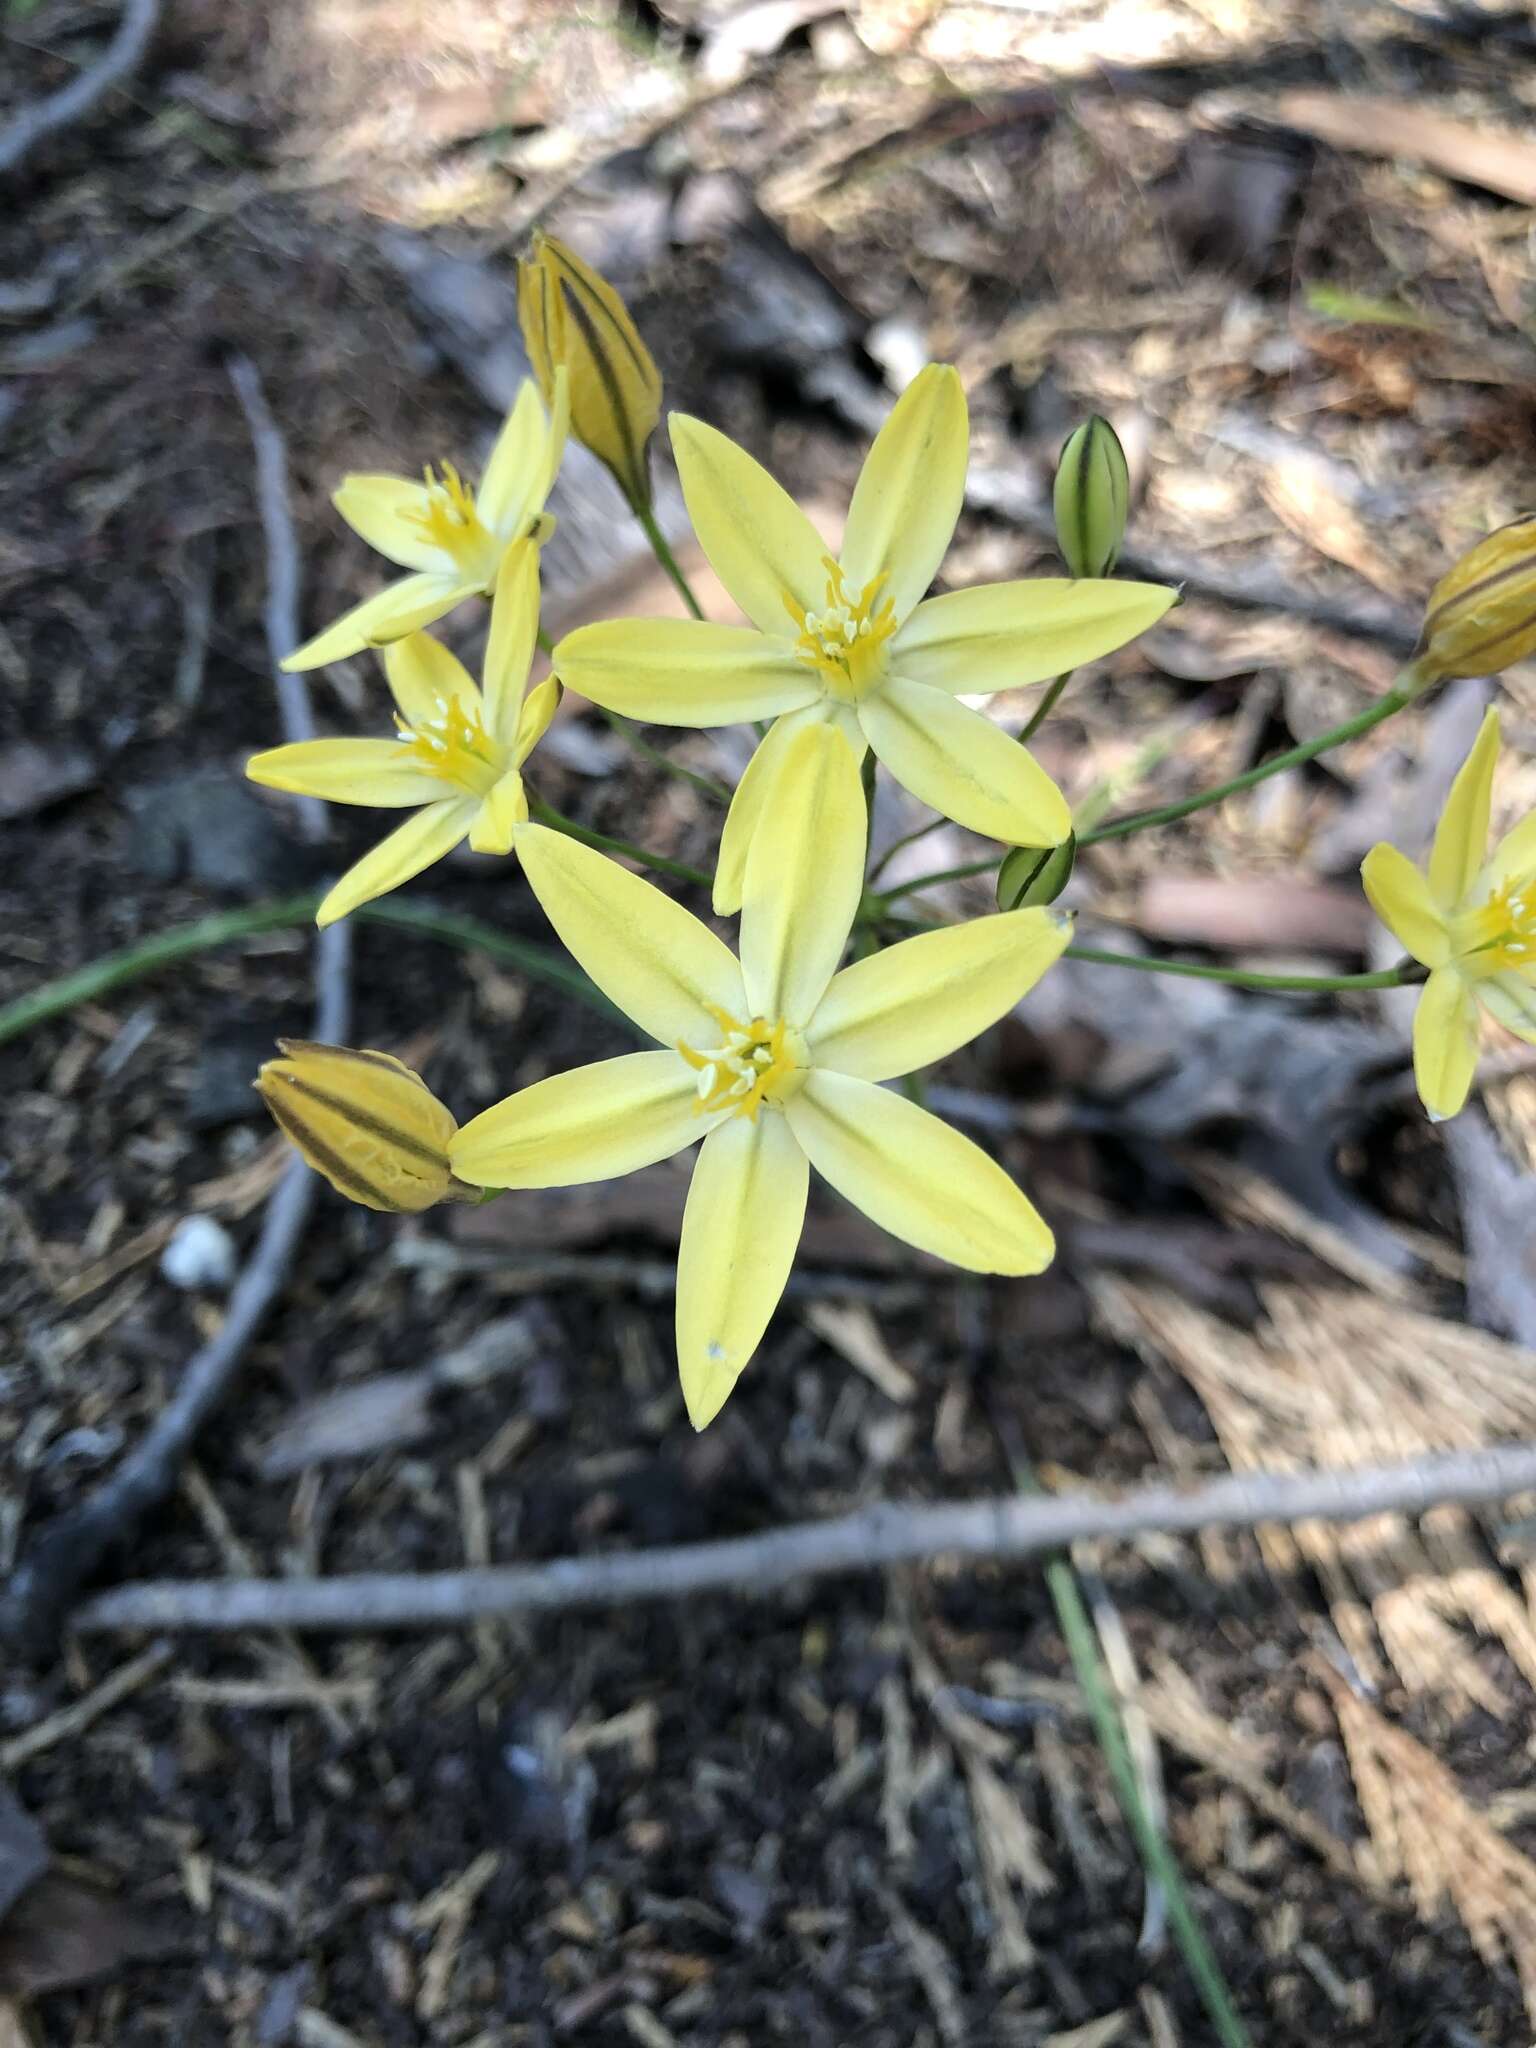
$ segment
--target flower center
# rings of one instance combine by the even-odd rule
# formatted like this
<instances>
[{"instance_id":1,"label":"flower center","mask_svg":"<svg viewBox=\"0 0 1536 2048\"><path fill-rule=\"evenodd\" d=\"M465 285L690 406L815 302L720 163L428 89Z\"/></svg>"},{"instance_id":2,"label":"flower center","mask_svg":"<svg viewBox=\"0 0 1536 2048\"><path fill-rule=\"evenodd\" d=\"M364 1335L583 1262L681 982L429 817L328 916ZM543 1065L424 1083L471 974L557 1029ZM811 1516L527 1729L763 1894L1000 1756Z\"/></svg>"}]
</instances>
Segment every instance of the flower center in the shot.
<instances>
[{"instance_id":1,"label":"flower center","mask_svg":"<svg viewBox=\"0 0 1536 2048\"><path fill-rule=\"evenodd\" d=\"M443 462L440 475L429 464L424 471L424 500L420 509L399 515L420 529L430 544L445 553L464 573L481 575L487 587L494 581L500 558L500 543L479 517L473 492L467 487L453 463Z\"/></svg>"},{"instance_id":2,"label":"flower center","mask_svg":"<svg viewBox=\"0 0 1536 2048\"><path fill-rule=\"evenodd\" d=\"M456 694L446 701L436 698L437 716L413 727L397 713L394 719L401 739L426 771L449 784L478 796L486 794L503 773L503 752L486 732L476 706L466 709Z\"/></svg>"},{"instance_id":3,"label":"flower center","mask_svg":"<svg viewBox=\"0 0 1536 2048\"><path fill-rule=\"evenodd\" d=\"M1508 970L1536 970L1536 874L1507 879L1480 907L1463 913L1456 922L1456 951L1462 969L1479 978Z\"/></svg>"},{"instance_id":4,"label":"flower center","mask_svg":"<svg viewBox=\"0 0 1536 2048\"><path fill-rule=\"evenodd\" d=\"M821 559L828 572L825 608L819 611L804 610L788 592L784 601L799 629L795 650L798 658L817 671L828 694L844 702L854 702L879 680L885 668L885 646L896 630L895 607L890 597L878 602L880 589L886 578L884 571L856 592L849 592L841 565L829 555Z\"/></svg>"},{"instance_id":5,"label":"flower center","mask_svg":"<svg viewBox=\"0 0 1536 2048\"><path fill-rule=\"evenodd\" d=\"M758 1016L744 1023L724 1011L708 1006L722 1030L722 1043L714 1049L696 1049L680 1041L677 1050L697 1076L696 1114L726 1112L755 1121L764 1103L777 1107L787 1095L794 1092L804 1074L804 1064L789 1041L791 1034L783 1019L770 1022Z\"/></svg>"}]
</instances>

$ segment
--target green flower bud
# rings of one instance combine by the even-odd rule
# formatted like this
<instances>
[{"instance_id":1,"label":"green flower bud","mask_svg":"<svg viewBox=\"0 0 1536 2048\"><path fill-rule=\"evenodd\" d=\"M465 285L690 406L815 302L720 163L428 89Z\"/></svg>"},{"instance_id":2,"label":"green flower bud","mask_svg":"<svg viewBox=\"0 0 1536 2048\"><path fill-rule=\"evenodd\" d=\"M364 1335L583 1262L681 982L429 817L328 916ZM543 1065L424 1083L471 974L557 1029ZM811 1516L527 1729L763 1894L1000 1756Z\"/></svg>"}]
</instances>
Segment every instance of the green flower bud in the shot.
<instances>
[{"instance_id":1,"label":"green flower bud","mask_svg":"<svg viewBox=\"0 0 1536 2048\"><path fill-rule=\"evenodd\" d=\"M1022 908L1049 905L1061 895L1072 875L1077 845L1075 834L1070 834L1061 845L1051 848L1015 847L1005 856L998 873L996 891L999 910L1005 912Z\"/></svg>"},{"instance_id":2,"label":"green flower bud","mask_svg":"<svg viewBox=\"0 0 1536 2048\"><path fill-rule=\"evenodd\" d=\"M1054 485L1054 512L1059 550L1072 577L1103 578L1113 570L1121 549L1129 506L1129 472L1123 448L1112 426L1096 414L1071 434L1062 451Z\"/></svg>"}]
</instances>

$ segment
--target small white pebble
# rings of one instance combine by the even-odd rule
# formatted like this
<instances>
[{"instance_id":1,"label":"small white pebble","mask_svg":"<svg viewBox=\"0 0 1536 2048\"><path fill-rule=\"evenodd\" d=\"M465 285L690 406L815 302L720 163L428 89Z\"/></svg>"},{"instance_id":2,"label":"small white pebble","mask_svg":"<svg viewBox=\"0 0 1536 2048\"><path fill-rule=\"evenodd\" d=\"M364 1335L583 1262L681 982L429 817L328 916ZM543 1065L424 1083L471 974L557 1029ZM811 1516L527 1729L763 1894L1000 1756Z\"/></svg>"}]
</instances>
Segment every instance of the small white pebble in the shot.
<instances>
[{"instance_id":1,"label":"small white pebble","mask_svg":"<svg viewBox=\"0 0 1536 2048\"><path fill-rule=\"evenodd\" d=\"M160 1269L164 1277L179 1290L226 1292L234 1280L237 1260L234 1242L224 1227L211 1217L193 1214L179 1221L161 1256Z\"/></svg>"}]
</instances>

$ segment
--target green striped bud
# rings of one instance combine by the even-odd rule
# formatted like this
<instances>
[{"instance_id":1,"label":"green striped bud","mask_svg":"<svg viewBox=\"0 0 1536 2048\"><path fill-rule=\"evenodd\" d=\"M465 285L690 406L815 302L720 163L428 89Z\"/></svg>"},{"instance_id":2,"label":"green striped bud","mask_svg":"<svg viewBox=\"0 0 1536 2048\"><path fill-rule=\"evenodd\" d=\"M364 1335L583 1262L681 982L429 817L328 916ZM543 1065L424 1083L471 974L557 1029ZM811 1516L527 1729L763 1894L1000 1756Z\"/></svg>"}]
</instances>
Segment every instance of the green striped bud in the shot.
<instances>
[{"instance_id":1,"label":"green striped bud","mask_svg":"<svg viewBox=\"0 0 1536 2048\"><path fill-rule=\"evenodd\" d=\"M388 1053L279 1039L280 1058L262 1064L255 1086L282 1131L307 1163L348 1199L376 1210L398 1213L420 1212L444 1200L479 1201L479 1191L456 1180L450 1169L447 1149L457 1130L456 1120L413 1071Z\"/></svg>"},{"instance_id":2,"label":"green striped bud","mask_svg":"<svg viewBox=\"0 0 1536 2048\"><path fill-rule=\"evenodd\" d=\"M1070 834L1060 846L1052 848L1015 847L1006 855L998 871L996 893L999 910L1005 912L1023 908L1049 905L1059 897L1070 879L1074 868L1077 842L1074 834Z\"/></svg>"},{"instance_id":3,"label":"green striped bud","mask_svg":"<svg viewBox=\"0 0 1536 2048\"><path fill-rule=\"evenodd\" d=\"M1071 434L1062 451L1054 485L1054 511L1059 551L1072 577L1103 578L1112 572L1121 549L1129 507L1129 472L1123 448L1112 426L1096 414Z\"/></svg>"},{"instance_id":4,"label":"green striped bud","mask_svg":"<svg viewBox=\"0 0 1536 2048\"><path fill-rule=\"evenodd\" d=\"M608 467L634 511L648 510L653 500L647 446L659 420L662 390L660 374L619 295L603 277L558 240L537 233L531 258L518 261L519 318L529 358L547 404L552 402L555 369L563 365L568 373L570 432Z\"/></svg>"},{"instance_id":5,"label":"green striped bud","mask_svg":"<svg viewBox=\"0 0 1536 2048\"><path fill-rule=\"evenodd\" d=\"M1495 674L1536 650L1536 516L1528 515L1494 530L1455 563L1431 593L1419 646L1411 670L1420 686L1441 679Z\"/></svg>"}]
</instances>

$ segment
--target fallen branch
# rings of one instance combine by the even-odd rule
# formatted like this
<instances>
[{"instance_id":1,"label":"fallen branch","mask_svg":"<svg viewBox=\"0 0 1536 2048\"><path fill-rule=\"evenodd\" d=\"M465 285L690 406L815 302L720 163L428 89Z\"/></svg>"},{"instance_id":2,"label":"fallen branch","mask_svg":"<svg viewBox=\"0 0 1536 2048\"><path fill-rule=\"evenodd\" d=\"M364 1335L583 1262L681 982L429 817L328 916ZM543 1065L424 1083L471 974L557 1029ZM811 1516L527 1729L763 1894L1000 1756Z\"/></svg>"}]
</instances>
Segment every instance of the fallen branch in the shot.
<instances>
[{"instance_id":1,"label":"fallen branch","mask_svg":"<svg viewBox=\"0 0 1536 2048\"><path fill-rule=\"evenodd\" d=\"M264 620L284 740L290 743L312 740L316 734L305 675L286 673L280 665L299 643L300 556L289 503L287 456L284 444L269 407L255 365L242 354L234 354L227 362L229 379L246 418L255 454L257 496L267 556ZM325 805L315 797L299 797L294 808L304 837L314 844L324 840L327 833Z\"/></svg>"},{"instance_id":2,"label":"fallen branch","mask_svg":"<svg viewBox=\"0 0 1536 2048\"><path fill-rule=\"evenodd\" d=\"M111 89L126 79L138 68L157 26L161 0L126 0L118 28L100 59L59 91L24 109L0 130L0 175L17 169L39 142L85 118Z\"/></svg>"},{"instance_id":3,"label":"fallen branch","mask_svg":"<svg viewBox=\"0 0 1536 2048\"><path fill-rule=\"evenodd\" d=\"M192 1356L170 1401L137 1445L93 1494L55 1520L21 1562L0 1594L0 1642L42 1651L54 1642L81 1587L92 1579L110 1554L129 1545L148 1514L170 1495L197 1436L228 1395L249 1342L277 1298L309 1216L318 1184L310 1170L295 1157L268 1203L254 1251L232 1291L219 1334ZM267 636L274 668L297 642L298 551L287 496L285 455L253 365L238 357L229 370L250 424L257 462L257 487L268 550ZM319 934L315 955L316 1002L314 1036L324 1042L346 1038L350 1012L350 927L341 922ZM278 698L285 737L296 740L313 732L303 677L283 677ZM325 833L324 807L317 804L303 822L307 837Z\"/></svg>"},{"instance_id":4,"label":"fallen branch","mask_svg":"<svg viewBox=\"0 0 1536 2048\"><path fill-rule=\"evenodd\" d=\"M940 1555L1015 1559L1060 1550L1076 1541L1314 1519L1353 1521L1388 1512L1418 1514L1438 1505L1485 1505L1536 1487L1536 1443L1443 1454L1395 1465L1319 1472L1242 1473L1190 1489L1155 1486L1113 1501L1086 1495L931 1504L879 1504L830 1521L784 1527L747 1538L521 1566L420 1574L358 1574L329 1579L170 1581L130 1585L94 1598L74 1615L75 1628L94 1633L123 1629L236 1633L257 1629L353 1631L460 1625L522 1613L677 1599L720 1590L763 1592L805 1577L916 1562Z\"/></svg>"}]
</instances>

